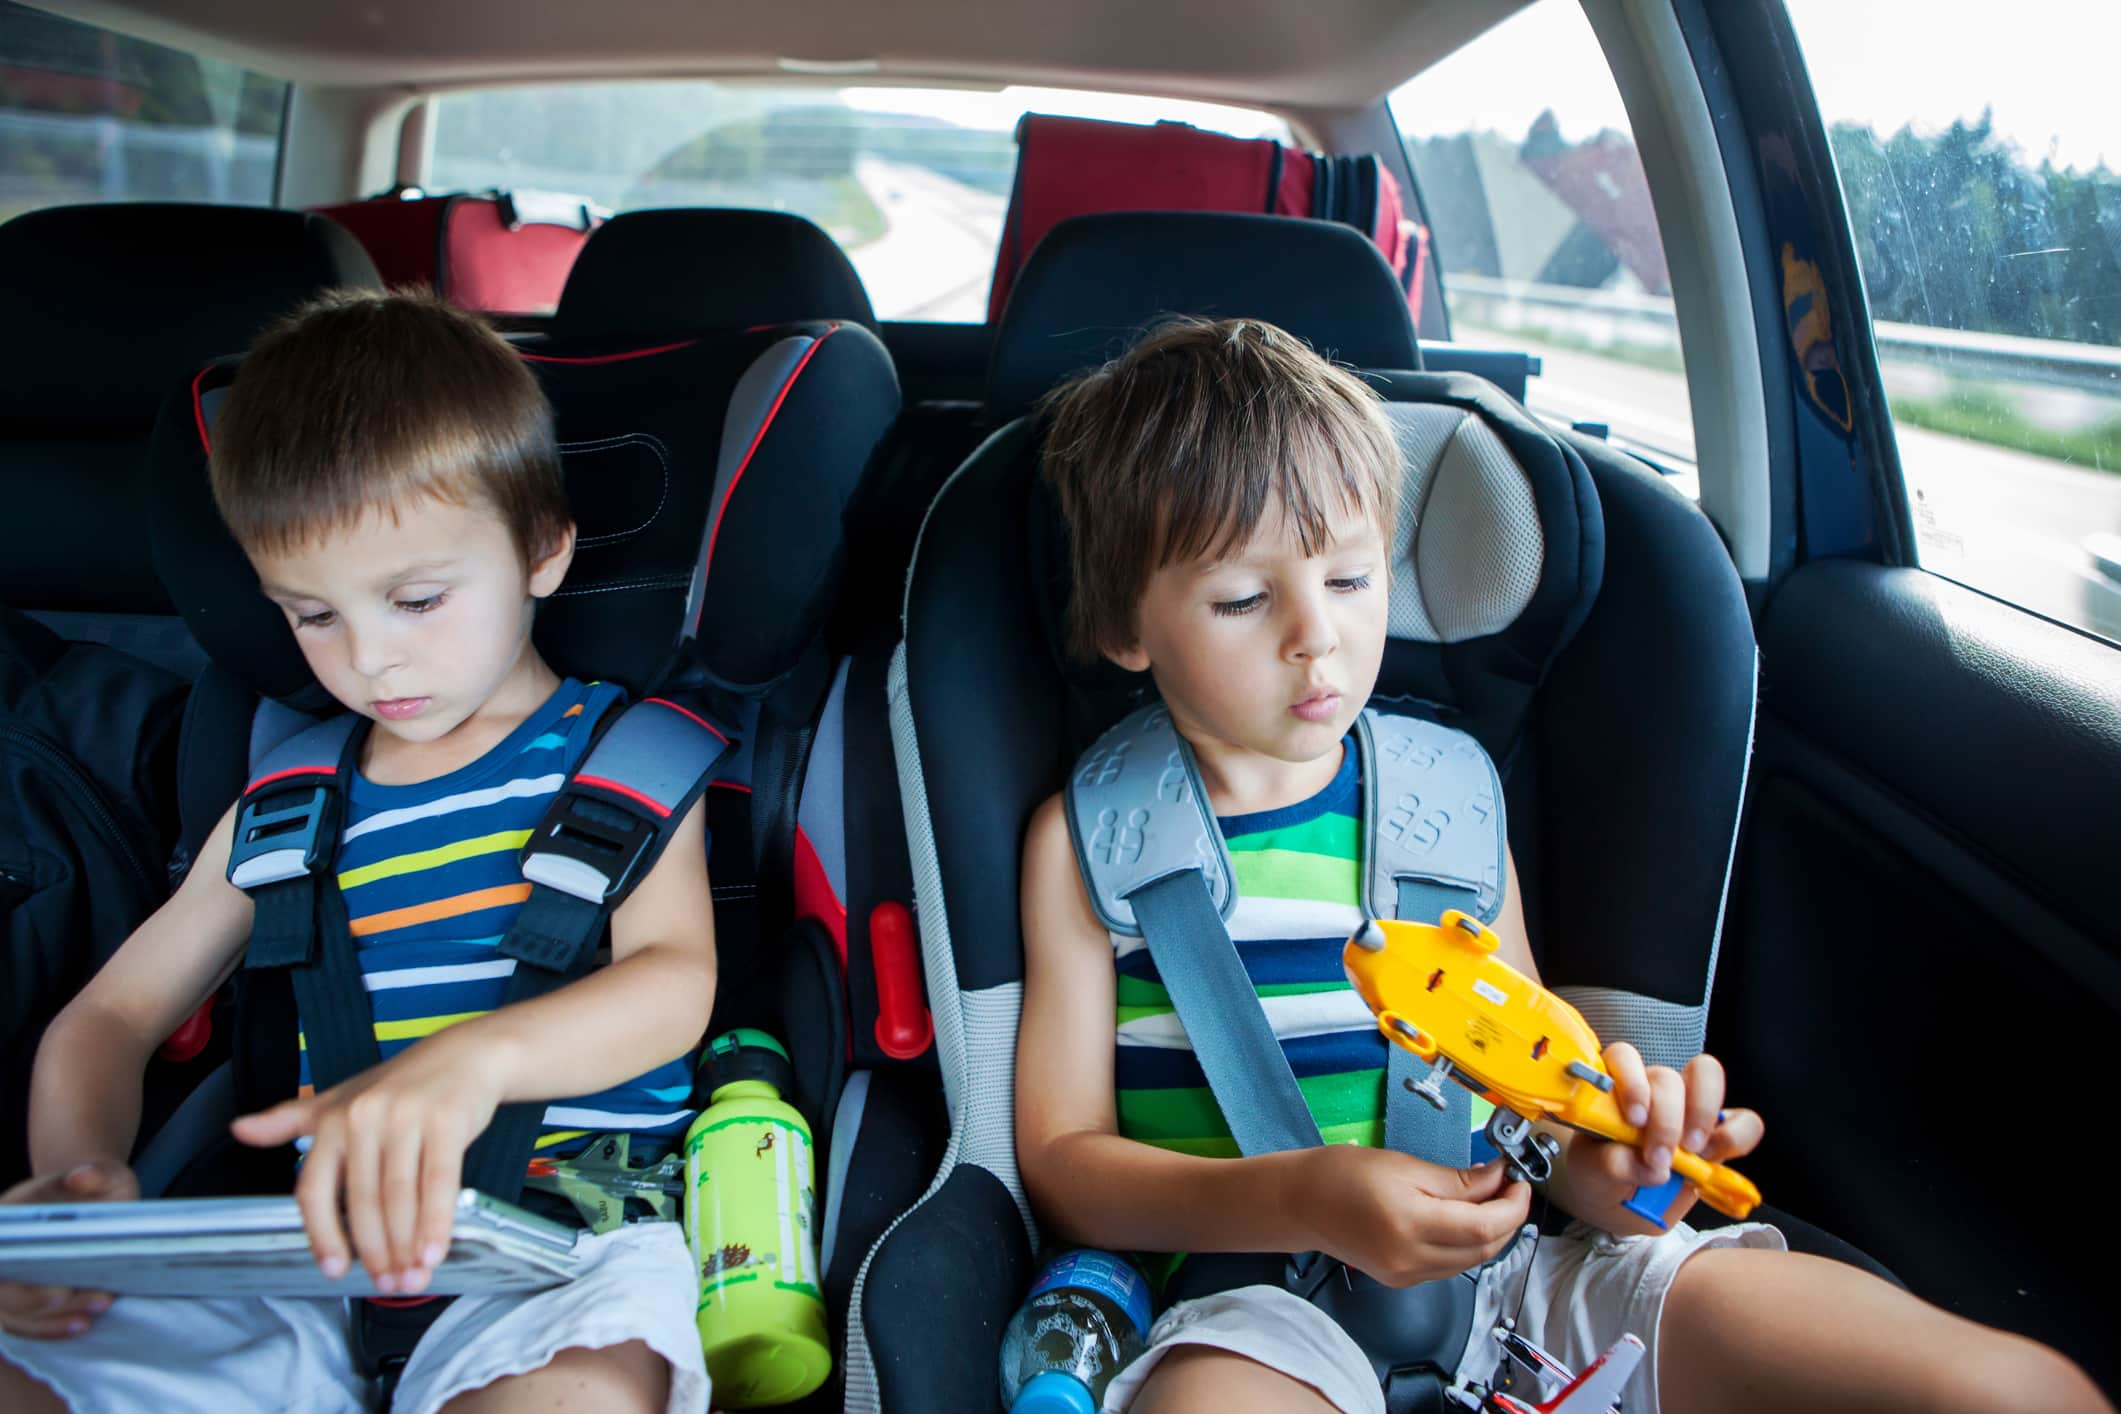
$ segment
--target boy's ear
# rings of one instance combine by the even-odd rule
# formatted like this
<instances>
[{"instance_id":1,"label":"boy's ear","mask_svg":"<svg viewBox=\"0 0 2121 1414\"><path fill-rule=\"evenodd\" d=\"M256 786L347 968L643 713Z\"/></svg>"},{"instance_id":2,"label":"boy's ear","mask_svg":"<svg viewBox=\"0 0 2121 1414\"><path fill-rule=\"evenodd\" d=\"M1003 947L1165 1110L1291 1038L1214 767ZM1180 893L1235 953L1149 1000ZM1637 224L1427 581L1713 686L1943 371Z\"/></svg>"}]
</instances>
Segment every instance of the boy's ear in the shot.
<instances>
[{"instance_id":1,"label":"boy's ear","mask_svg":"<svg viewBox=\"0 0 2121 1414\"><path fill-rule=\"evenodd\" d=\"M562 529L543 558L533 563L530 569L528 590L533 598L547 598L560 587L570 566L576 542L576 527L570 520Z\"/></svg>"},{"instance_id":2,"label":"boy's ear","mask_svg":"<svg viewBox=\"0 0 2121 1414\"><path fill-rule=\"evenodd\" d=\"M1126 671L1137 673L1147 671L1150 666L1150 658L1138 641L1124 648L1107 648L1104 656Z\"/></svg>"}]
</instances>

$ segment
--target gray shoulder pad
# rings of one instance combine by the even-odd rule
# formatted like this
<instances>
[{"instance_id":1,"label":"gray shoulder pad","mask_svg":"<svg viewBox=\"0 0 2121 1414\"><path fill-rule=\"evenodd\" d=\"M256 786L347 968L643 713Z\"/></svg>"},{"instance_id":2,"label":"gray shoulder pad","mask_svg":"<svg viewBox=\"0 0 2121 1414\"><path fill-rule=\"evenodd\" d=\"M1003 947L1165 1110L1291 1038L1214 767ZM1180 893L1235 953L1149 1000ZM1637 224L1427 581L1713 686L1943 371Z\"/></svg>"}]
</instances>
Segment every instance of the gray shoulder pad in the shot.
<instances>
[{"instance_id":1,"label":"gray shoulder pad","mask_svg":"<svg viewBox=\"0 0 2121 1414\"><path fill-rule=\"evenodd\" d=\"M1237 898L1231 867L1191 751L1173 727L1167 710L1156 702L1134 712L1103 734L1076 764L1065 791L1070 835L1085 884L1101 921L1116 934L1141 936L1128 895L1151 882L1184 870L1197 869L1204 875L1212 902L1226 919Z\"/></svg>"},{"instance_id":2,"label":"gray shoulder pad","mask_svg":"<svg viewBox=\"0 0 2121 1414\"><path fill-rule=\"evenodd\" d=\"M1499 780L1487 752L1467 733L1422 719L1384 715L1366 708L1356 722L1364 791L1367 908L1373 917L1397 918L1401 882L1466 894L1468 902L1453 904L1491 923L1502 908L1506 822Z\"/></svg>"}]
</instances>

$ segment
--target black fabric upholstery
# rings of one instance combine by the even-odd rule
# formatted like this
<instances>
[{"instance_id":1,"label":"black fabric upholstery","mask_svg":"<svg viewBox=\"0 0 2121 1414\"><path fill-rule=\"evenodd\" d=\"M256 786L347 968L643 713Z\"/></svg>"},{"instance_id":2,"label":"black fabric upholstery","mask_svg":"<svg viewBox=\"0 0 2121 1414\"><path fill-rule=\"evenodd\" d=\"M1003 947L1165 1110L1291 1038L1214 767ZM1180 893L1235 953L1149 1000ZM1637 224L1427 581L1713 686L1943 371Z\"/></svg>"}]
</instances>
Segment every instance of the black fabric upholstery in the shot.
<instances>
[{"instance_id":1,"label":"black fabric upholstery","mask_svg":"<svg viewBox=\"0 0 2121 1414\"><path fill-rule=\"evenodd\" d=\"M1607 536L1603 582L1588 617L1548 674L1536 709L1539 797L1531 818L1513 818L1513 840L1534 829L1539 880L1533 937L1543 940L1542 968L1559 981L1594 983L1681 1005L1697 1006L1707 994L1751 745L1755 649L1744 592L1714 527L1693 503L1640 463L1585 438L1575 446L1590 469Z\"/></svg>"},{"instance_id":2,"label":"black fabric upholstery","mask_svg":"<svg viewBox=\"0 0 2121 1414\"><path fill-rule=\"evenodd\" d=\"M241 351L264 325L325 288L378 284L373 264L351 236L327 219L303 212L163 203L44 208L0 225L0 490L9 508L0 528L0 600L20 608L167 614L170 604L150 564L148 504L140 480L146 440L163 398L215 356Z\"/></svg>"},{"instance_id":3,"label":"black fabric upholstery","mask_svg":"<svg viewBox=\"0 0 2121 1414\"><path fill-rule=\"evenodd\" d=\"M1417 337L1401 288L1376 247L1350 227L1298 218L1199 212L1118 212L1074 217L1053 227L1027 260L1000 320L988 382L988 410L996 421L1015 416L1067 376L1118 355L1141 328L1166 314L1256 318L1281 326L1337 361L1363 368L1420 369Z\"/></svg>"},{"instance_id":4,"label":"black fabric upholstery","mask_svg":"<svg viewBox=\"0 0 2121 1414\"><path fill-rule=\"evenodd\" d=\"M716 536L697 637L707 667L725 686L747 689L768 683L793 666L824 624L843 561L840 516L896 409L896 386L880 342L856 325L789 325L712 335L645 350L610 341L552 341L528 356L553 404L579 533L574 564L563 586L540 610L535 638L556 669L619 681L637 690L657 676L677 643L706 536ZM156 565L195 635L212 658L262 695L322 709L320 697L282 616L256 591L255 576L218 517L206 481L200 399L233 382L239 365L228 360L166 404L154 435ZM731 411L731 399L749 369L762 360L799 358L804 347L812 354L785 383L769 380L778 402ZM733 437L743 468L715 506L716 474L732 415L761 435Z\"/></svg>"},{"instance_id":5,"label":"black fabric upholstery","mask_svg":"<svg viewBox=\"0 0 2121 1414\"><path fill-rule=\"evenodd\" d=\"M1001 1335L1034 1274L1027 1236L1010 1194L992 1174L972 1164L955 1166L938 1191L914 1208L876 1249L863 1290L862 1316L884 1410L935 1414L992 1414L998 1407L996 1383Z\"/></svg>"},{"instance_id":6,"label":"black fabric upholstery","mask_svg":"<svg viewBox=\"0 0 2121 1414\"><path fill-rule=\"evenodd\" d=\"M688 208L626 212L601 225L584 246L564 286L552 326L556 336L645 335L677 330L736 329L791 319L840 320L876 329L871 303L850 261L826 232L801 216L769 211Z\"/></svg>"},{"instance_id":7,"label":"black fabric upholstery","mask_svg":"<svg viewBox=\"0 0 2121 1414\"><path fill-rule=\"evenodd\" d=\"M1021 838L1032 809L1058 786L1068 765L1063 713L1067 687L1049 647L1024 563L1022 534L1029 508L1034 429L1022 420L992 438L956 476L930 511L907 591L905 640L907 692L917 738L928 752L963 743L965 753L922 762L930 825L945 887L945 903L959 986L973 991L1022 979L1022 941L1018 907Z\"/></svg>"}]
</instances>

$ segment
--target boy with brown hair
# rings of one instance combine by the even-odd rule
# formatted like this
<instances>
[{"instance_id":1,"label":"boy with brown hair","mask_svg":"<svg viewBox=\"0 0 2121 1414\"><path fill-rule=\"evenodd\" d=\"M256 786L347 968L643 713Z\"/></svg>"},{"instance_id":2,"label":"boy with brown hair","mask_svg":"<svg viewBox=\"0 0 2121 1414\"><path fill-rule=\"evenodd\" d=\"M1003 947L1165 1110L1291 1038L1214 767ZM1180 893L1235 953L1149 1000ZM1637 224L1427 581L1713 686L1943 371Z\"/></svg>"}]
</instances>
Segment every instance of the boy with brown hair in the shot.
<instances>
[{"instance_id":1,"label":"boy with brown hair","mask_svg":"<svg viewBox=\"0 0 2121 1414\"><path fill-rule=\"evenodd\" d=\"M321 299L259 339L213 428L213 496L320 684L361 721L335 866L383 1059L347 1082L314 1091L304 1051L299 1094L235 1122L236 1138L263 1148L308 1140L294 1188L320 1268L335 1278L357 1259L383 1293L418 1295L447 1249L465 1152L503 1105L545 1101L540 1151L558 1155L593 1128L670 1141L689 1124L690 1064L712 1008L716 971L701 807L694 804L652 870L611 918L609 964L537 998L501 1005L515 961L497 950L528 893L516 853L582 756L618 690L559 677L530 640L536 605L565 579L575 541L549 406L521 359L480 320L427 297L346 293ZM457 1297L403 1367L395 1409L539 1408L705 1410L708 1384L692 1313L697 1285L678 1225L646 1222L582 1240L584 1275L551 1291ZM0 1283L0 1407L363 1409L369 1393L349 1358L346 1308L339 1300L122 1298ZM48 1029L31 1082L31 1177L0 1202L129 1199L143 1070L154 1048L241 966L252 930L253 900L226 877L236 810L230 808L171 900L141 926ZM598 1046L553 1045L553 1037L591 1035Z\"/></svg>"},{"instance_id":2,"label":"boy with brown hair","mask_svg":"<svg viewBox=\"0 0 2121 1414\"><path fill-rule=\"evenodd\" d=\"M1621 1207L1636 1188L1665 1182L1675 1145L1719 1161L1750 1153L1763 1134L1757 1114L1725 1106L1722 1067L1704 1054L1679 1071L1646 1065L1624 1042L1605 1049L1623 1112L1645 1132L1639 1149L1568 1131L1546 1196L1576 1220L1564 1236L1519 1242L1530 1193L1496 1162L1454 1170L1384 1147L1386 1043L1341 971L1340 947L1364 922L1362 781L1352 733L1380 673L1399 527L1400 452L1374 392L1282 331L1253 321L1174 322L1050 397L1043 469L1071 530L1074 590L1065 621L1072 651L1148 673L1213 810L1239 894L1225 926L1324 1143L1242 1156L1144 938L1112 925L1103 893L1093 900L1063 792L1034 813L1024 848L1025 974L1016 1089L1017 1155L1026 1190L1048 1231L1063 1242L1147 1252L1321 1254L1392 1289L1474 1276L1478 1296L1463 1350L1382 1352L1390 1361L1424 1354L1460 1382L1486 1378L1496 1359L1485 1333L1521 1299L1522 1331L1579 1370L1626 1331L1649 1347L1625 1397L1628 1411L2106 1409L2080 1370L2043 1346L1951 1316L1851 1266L1788 1252L1775 1229L1752 1223L1697 1232L1680 1221L1695 1199L1684 1189L1662 1233ZM1146 1355L1110 1386L1107 1410L1384 1410L1373 1356L1322 1308L1280 1284L1187 1282L1186 1260L1172 1282L1195 1293L1158 1319ZM1536 979L1514 873L1505 853L1494 930L1503 960ZM1066 1084L1034 1057L1075 1057Z\"/></svg>"}]
</instances>

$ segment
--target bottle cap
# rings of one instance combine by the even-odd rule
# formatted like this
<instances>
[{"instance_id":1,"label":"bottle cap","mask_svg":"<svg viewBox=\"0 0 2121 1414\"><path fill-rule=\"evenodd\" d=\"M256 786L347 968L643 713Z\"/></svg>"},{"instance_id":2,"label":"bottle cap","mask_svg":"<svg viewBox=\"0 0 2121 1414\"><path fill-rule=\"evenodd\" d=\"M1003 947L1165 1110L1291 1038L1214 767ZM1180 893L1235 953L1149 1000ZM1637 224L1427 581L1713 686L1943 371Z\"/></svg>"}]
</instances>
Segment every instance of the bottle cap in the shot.
<instances>
[{"instance_id":1,"label":"bottle cap","mask_svg":"<svg viewBox=\"0 0 2121 1414\"><path fill-rule=\"evenodd\" d=\"M770 1085L783 1097L790 1095L794 1087L793 1067L786 1051L777 1040L765 1032L749 1028L739 1028L716 1038L701 1055L696 1093L712 1094L723 1087L743 1081L760 1081Z\"/></svg>"},{"instance_id":2,"label":"bottle cap","mask_svg":"<svg viewBox=\"0 0 2121 1414\"><path fill-rule=\"evenodd\" d=\"M1010 1409L1010 1414L1096 1414L1096 1408L1085 1385L1072 1375L1058 1371L1046 1371L1035 1376L1021 1387Z\"/></svg>"}]
</instances>

